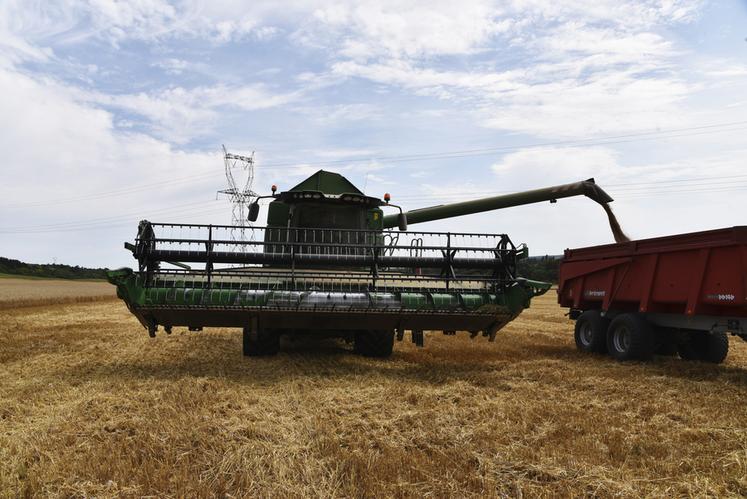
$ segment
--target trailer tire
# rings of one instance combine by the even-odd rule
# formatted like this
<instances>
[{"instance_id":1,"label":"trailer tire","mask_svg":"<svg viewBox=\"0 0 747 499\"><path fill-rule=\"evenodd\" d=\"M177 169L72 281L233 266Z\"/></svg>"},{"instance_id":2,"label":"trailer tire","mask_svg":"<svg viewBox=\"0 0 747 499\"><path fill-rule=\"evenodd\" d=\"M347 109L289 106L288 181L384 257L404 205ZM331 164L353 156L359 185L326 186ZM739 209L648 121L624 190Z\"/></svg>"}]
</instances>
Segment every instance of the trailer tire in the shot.
<instances>
[{"instance_id":1,"label":"trailer tire","mask_svg":"<svg viewBox=\"0 0 747 499\"><path fill-rule=\"evenodd\" d=\"M279 344L280 336L277 331L270 329L258 329L254 335L251 328L243 328L243 355L253 357L277 355L279 348Z\"/></svg>"},{"instance_id":2,"label":"trailer tire","mask_svg":"<svg viewBox=\"0 0 747 499\"><path fill-rule=\"evenodd\" d=\"M656 342L655 355L672 357L677 355L678 353L677 331L665 327L657 326L653 326Z\"/></svg>"},{"instance_id":3,"label":"trailer tire","mask_svg":"<svg viewBox=\"0 0 747 499\"><path fill-rule=\"evenodd\" d=\"M693 331L686 336L678 345L678 349L680 357L685 360L696 360L718 364L723 362L728 354L729 343L727 333L709 333L705 331Z\"/></svg>"},{"instance_id":4,"label":"trailer tire","mask_svg":"<svg viewBox=\"0 0 747 499\"><path fill-rule=\"evenodd\" d=\"M678 354L678 347L677 343L669 340L665 340L660 344L656 350L656 355L663 356L672 357Z\"/></svg>"},{"instance_id":5,"label":"trailer tire","mask_svg":"<svg viewBox=\"0 0 747 499\"><path fill-rule=\"evenodd\" d=\"M392 354L394 342L394 330L362 330L355 332L354 339L354 349L356 353L368 357L376 357L383 358L388 357Z\"/></svg>"},{"instance_id":6,"label":"trailer tire","mask_svg":"<svg viewBox=\"0 0 747 499\"><path fill-rule=\"evenodd\" d=\"M700 351L703 347L703 343L701 340L701 336L705 336L705 332L690 332L684 333L677 346L679 357L684 360L691 361L700 360Z\"/></svg>"},{"instance_id":7,"label":"trailer tire","mask_svg":"<svg viewBox=\"0 0 747 499\"><path fill-rule=\"evenodd\" d=\"M649 360L654 354L654 333L650 323L639 314L627 313L619 315L613 319L609 327L607 337L607 345L608 351L612 357L619 361L636 360Z\"/></svg>"},{"instance_id":8,"label":"trailer tire","mask_svg":"<svg viewBox=\"0 0 747 499\"><path fill-rule=\"evenodd\" d=\"M585 352L602 354L607 352L607 331L610 324L609 320L602 316L600 310L590 310L582 313L576 321L575 328L574 337L577 349Z\"/></svg>"}]
</instances>

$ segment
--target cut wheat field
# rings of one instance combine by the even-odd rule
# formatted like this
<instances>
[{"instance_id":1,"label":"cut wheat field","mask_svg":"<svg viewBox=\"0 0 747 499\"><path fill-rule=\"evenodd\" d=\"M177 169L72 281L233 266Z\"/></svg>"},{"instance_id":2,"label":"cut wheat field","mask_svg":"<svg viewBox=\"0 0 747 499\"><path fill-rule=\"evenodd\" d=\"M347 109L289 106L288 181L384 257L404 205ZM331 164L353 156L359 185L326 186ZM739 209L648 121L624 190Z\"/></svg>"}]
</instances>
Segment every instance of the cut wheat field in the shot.
<instances>
[{"instance_id":1,"label":"cut wheat field","mask_svg":"<svg viewBox=\"0 0 747 499\"><path fill-rule=\"evenodd\" d=\"M571 323L548 294L499 334L495 343L459 336L429 335L423 350L407 342L397 343L391 360L373 360L355 356L338 342L289 346L276 358L242 358L239 331L218 329L195 333L179 329L151 340L119 300L0 309L0 491L7 497L63 496L255 497L592 496L743 496L747 494L747 342L732 339L730 357L720 367L661 357L650 363L621 363L578 353L573 346Z\"/></svg>"}]
</instances>

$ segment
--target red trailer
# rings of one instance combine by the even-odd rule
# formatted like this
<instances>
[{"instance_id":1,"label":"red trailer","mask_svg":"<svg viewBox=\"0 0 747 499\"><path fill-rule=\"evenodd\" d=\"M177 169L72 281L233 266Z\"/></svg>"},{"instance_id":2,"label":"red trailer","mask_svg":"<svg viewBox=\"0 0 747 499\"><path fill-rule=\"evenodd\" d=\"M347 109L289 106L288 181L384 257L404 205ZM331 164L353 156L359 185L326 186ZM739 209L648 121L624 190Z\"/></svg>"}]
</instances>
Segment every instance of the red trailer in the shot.
<instances>
[{"instance_id":1,"label":"red trailer","mask_svg":"<svg viewBox=\"0 0 747 499\"><path fill-rule=\"evenodd\" d=\"M646 359L655 354L678 354L684 359L722 363L728 351L728 332L747 341L747 226L736 227L584 248L566 250L560 267L558 299L561 306L570 308L570 317L576 321L575 332L576 345L581 351L607 353L619 360Z\"/></svg>"}]
</instances>

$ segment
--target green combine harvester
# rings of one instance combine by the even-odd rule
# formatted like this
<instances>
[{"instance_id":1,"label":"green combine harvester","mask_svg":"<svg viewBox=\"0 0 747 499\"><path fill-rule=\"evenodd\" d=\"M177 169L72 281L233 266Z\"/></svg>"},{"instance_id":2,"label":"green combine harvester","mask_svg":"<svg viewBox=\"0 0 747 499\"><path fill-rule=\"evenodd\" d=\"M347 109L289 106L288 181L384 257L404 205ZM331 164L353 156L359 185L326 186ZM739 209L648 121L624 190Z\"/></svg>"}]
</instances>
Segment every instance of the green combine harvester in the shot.
<instances>
[{"instance_id":1,"label":"green combine harvester","mask_svg":"<svg viewBox=\"0 0 747 499\"><path fill-rule=\"evenodd\" d=\"M367 196L340 174L320 171L288 191L261 197L249 206L249 222L258 219L260 199L270 198L266 227L180 224L141 222L134 243L124 243L138 262L138 271L126 268L109 272L109 281L117 286L117 293L153 338L161 325L167 334L177 325L197 331L207 327L243 327L243 354L250 356L273 355L279 350L281 336L340 337L352 342L357 353L375 358L391 355L395 336L400 341L408 330L414 343L422 347L425 330L451 334L466 330L474 337L481 334L493 341L497 332L529 306L531 298L545 293L551 284L521 278L516 274L517 261L528 256L527 246L516 247L506 234L409 232L406 225L584 194L603 205L612 199L591 180L554 187L403 212L399 206L391 204L388 193L383 199Z\"/></svg>"}]
</instances>

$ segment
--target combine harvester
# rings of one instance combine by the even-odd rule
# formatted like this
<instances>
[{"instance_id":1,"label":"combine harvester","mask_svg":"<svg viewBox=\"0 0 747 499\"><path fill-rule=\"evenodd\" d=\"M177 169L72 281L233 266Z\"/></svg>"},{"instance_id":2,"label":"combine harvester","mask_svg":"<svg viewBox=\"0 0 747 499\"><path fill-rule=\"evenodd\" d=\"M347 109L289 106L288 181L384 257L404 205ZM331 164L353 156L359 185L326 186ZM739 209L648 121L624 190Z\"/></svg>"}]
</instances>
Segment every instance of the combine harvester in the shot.
<instances>
[{"instance_id":1,"label":"combine harvester","mask_svg":"<svg viewBox=\"0 0 747 499\"><path fill-rule=\"evenodd\" d=\"M517 261L529 255L526 246L516 247L507 235L429 232L406 232L407 225L499 209L584 195L604 205L613 200L591 180L530 191L420 209L405 213L385 195L384 200L367 196L341 175L320 171L288 191L277 193L273 186L266 227L244 227L141 222L134 244L125 244L139 263L138 271L120 269L109 273L109 281L117 286L117 294L153 337L160 325L168 334L175 325L197 330L210 326L243 328L243 353L250 356L277 354L281 335L340 337L353 342L355 351L365 356L386 357L391 354L395 335L401 341L406 330L412 331L412 341L422 347L424 329L452 334L459 330L494 338L497 332L529 306L531 298L545 293L551 284L521 279L516 272ZM259 213L258 198L249 208L249 221L256 221ZM399 210L386 216L381 208ZM248 237L236 237L237 230Z\"/></svg>"}]
</instances>

